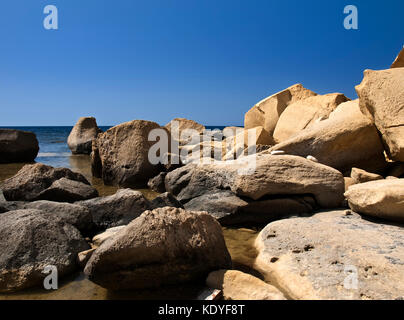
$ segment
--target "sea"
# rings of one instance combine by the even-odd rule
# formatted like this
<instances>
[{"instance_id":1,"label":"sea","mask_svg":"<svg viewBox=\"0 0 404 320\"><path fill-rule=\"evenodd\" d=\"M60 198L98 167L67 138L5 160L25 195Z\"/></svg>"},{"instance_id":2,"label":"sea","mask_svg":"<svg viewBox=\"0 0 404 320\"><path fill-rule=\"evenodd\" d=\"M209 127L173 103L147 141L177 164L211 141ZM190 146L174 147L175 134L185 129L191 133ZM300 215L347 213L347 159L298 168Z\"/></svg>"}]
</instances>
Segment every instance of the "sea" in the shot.
<instances>
[{"instance_id":1,"label":"sea","mask_svg":"<svg viewBox=\"0 0 404 320\"><path fill-rule=\"evenodd\" d=\"M0 127L1 128L7 128L33 132L36 134L39 144L40 149L37 157L34 161L55 167L63 167L71 169L76 169L77 161L74 161L81 157L73 156L70 151L67 144L67 139L73 127L71 126L48 126L38 127L32 126L34 127ZM206 126L206 129L211 130L217 129L222 130L226 127L224 126ZM100 126L101 131L105 131L111 128L113 126Z\"/></svg>"}]
</instances>

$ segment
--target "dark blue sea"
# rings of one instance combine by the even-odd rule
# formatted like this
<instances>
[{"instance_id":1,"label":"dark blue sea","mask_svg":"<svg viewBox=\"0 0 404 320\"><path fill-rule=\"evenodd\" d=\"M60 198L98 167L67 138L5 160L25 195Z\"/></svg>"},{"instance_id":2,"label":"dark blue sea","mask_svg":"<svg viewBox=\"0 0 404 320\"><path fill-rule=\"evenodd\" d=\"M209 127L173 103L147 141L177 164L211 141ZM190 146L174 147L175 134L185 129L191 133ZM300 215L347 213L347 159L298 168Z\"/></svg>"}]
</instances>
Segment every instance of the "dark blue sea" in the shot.
<instances>
[{"instance_id":1,"label":"dark blue sea","mask_svg":"<svg viewBox=\"0 0 404 320\"><path fill-rule=\"evenodd\" d=\"M55 167L61 167L72 168L71 152L67 145L67 139L73 127L72 126L38 127L6 127L25 131L30 131L35 133L39 142L40 149L37 157L35 161ZM206 126L206 129L218 129L222 130L225 126ZM100 129L104 131L108 130L112 126L101 126Z\"/></svg>"}]
</instances>

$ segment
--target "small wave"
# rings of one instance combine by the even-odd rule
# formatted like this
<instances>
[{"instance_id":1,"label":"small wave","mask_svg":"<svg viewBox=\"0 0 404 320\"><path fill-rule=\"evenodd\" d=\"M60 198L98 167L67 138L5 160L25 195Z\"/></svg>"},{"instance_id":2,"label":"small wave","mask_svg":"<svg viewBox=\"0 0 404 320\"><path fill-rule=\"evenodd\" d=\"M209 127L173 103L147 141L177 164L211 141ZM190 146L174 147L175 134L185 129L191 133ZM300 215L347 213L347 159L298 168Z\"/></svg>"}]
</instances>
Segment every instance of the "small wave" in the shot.
<instances>
[{"instance_id":1,"label":"small wave","mask_svg":"<svg viewBox=\"0 0 404 320\"><path fill-rule=\"evenodd\" d=\"M36 157L66 157L71 155L71 153L38 153L38 156Z\"/></svg>"}]
</instances>

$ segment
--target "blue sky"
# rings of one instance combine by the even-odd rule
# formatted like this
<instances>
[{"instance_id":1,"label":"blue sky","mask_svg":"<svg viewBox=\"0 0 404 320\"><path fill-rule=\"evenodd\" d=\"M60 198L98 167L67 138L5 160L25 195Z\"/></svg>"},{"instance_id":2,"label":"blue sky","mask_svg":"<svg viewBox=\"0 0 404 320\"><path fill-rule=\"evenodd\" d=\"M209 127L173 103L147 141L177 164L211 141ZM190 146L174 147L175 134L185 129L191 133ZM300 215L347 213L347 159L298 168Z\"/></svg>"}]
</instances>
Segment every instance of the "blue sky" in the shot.
<instances>
[{"instance_id":1,"label":"blue sky","mask_svg":"<svg viewBox=\"0 0 404 320\"><path fill-rule=\"evenodd\" d=\"M242 125L245 112L261 99L298 82L318 93L342 92L351 98L357 97L353 87L361 82L364 69L386 69L404 44L404 1L340 0L329 1L211 0L17 0L2 0L0 7L0 126L53 125L73 125L80 116L95 116L100 125L112 125L135 119L145 119L164 124L175 117L187 117L208 125ZM50 31L43 28L44 8L48 4L56 5L59 11L59 30ZM357 5L359 12L359 30L347 30L343 29L344 7L350 4Z\"/></svg>"}]
</instances>

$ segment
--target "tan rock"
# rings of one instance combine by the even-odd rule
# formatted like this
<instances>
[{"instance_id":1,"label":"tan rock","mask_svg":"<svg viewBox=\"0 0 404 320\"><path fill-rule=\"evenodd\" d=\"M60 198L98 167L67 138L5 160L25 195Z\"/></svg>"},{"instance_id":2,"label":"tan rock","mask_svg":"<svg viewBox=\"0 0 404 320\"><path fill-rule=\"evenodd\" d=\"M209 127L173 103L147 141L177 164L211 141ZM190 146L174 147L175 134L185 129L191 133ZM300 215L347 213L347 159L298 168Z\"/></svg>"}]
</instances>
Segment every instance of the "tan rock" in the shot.
<instances>
[{"instance_id":1,"label":"tan rock","mask_svg":"<svg viewBox=\"0 0 404 320\"><path fill-rule=\"evenodd\" d=\"M157 175L161 169L159 165L151 163L148 156L149 150L156 142L149 140L148 136L151 131L155 129L166 130L154 122L141 120L134 120L114 127L99 135L93 144L92 161L92 170L94 175L102 178L105 184L110 185L117 185L121 187L142 187L146 186L149 179ZM169 135L167 132L168 142L170 143Z\"/></svg>"},{"instance_id":2,"label":"tan rock","mask_svg":"<svg viewBox=\"0 0 404 320\"><path fill-rule=\"evenodd\" d=\"M92 140L96 138L99 133L103 132L98 128L96 120L94 117L81 117L77 122L70 133L67 140L68 146L73 154L90 154L92 150Z\"/></svg>"},{"instance_id":3,"label":"tan rock","mask_svg":"<svg viewBox=\"0 0 404 320\"><path fill-rule=\"evenodd\" d=\"M80 267L84 268L86 264L95 250L95 248L93 248L88 250L80 252L79 251L77 258L77 262Z\"/></svg>"},{"instance_id":4,"label":"tan rock","mask_svg":"<svg viewBox=\"0 0 404 320\"><path fill-rule=\"evenodd\" d=\"M360 105L361 111L373 120L381 134L386 147L386 151L392 160L404 161L404 68L396 68L392 69L378 71L368 70L364 71L364 78L361 84L355 87L360 99Z\"/></svg>"},{"instance_id":5,"label":"tan rock","mask_svg":"<svg viewBox=\"0 0 404 320\"><path fill-rule=\"evenodd\" d=\"M206 283L209 287L223 291L223 298L226 300L286 300L283 294L275 287L251 275L235 270L219 270L210 273L206 281Z\"/></svg>"},{"instance_id":6,"label":"tan rock","mask_svg":"<svg viewBox=\"0 0 404 320\"><path fill-rule=\"evenodd\" d=\"M244 131L244 128L238 127L225 127L222 132L223 134L223 138L226 138L234 136L238 134L239 134Z\"/></svg>"},{"instance_id":7,"label":"tan rock","mask_svg":"<svg viewBox=\"0 0 404 320\"><path fill-rule=\"evenodd\" d=\"M351 174L351 178L354 180L354 184L364 183L366 182L380 180L384 179L381 175L370 173L364 170L357 168L352 168Z\"/></svg>"},{"instance_id":8,"label":"tan rock","mask_svg":"<svg viewBox=\"0 0 404 320\"><path fill-rule=\"evenodd\" d=\"M358 214L342 210L318 213L311 217L287 219L274 222L265 227L256 240L255 244L259 253L254 268L265 276L265 281L273 284L291 299L349 300L375 300L403 298L404 288L404 247L400 244L404 242L404 236L402 226L398 226L371 222L361 218Z\"/></svg>"},{"instance_id":9,"label":"tan rock","mask_svg":"<svg viewBox=\"0 0 404 320\"><path fill-rule=\"evenodd\" d=\"M404 66L404 47L400 52L391 66L391 68L403 68Z\"/></svg>"},{"instance_id":10,"label":"tan rock","mask_svg":"<svg viewBox=\"0 0 404 320\"><path fill-rule=\"evenodd\" d=\"M345 190L346 192L349 188L351 186L357 183L350 177L344 177L345 185Z\"/></svg>"},{"instance_id":11,"label":"tan rock","mask_svg":"<svg viewBox=\"0 0 404 320\"><path fill-rule=\"evenodd\" d=\"M281 115L277 124L273 135L274 139L277 143L287 140L297 134L301 131L312 126L314 124L329 117L330 113L336 109L338 105L349 100L349 99L342 94L338 93L321 95L310 97L306 99L298 101L288 106Z\"/></svg>"},{"instance_id":12,"label":"tan rock","mask_svg":"<svg viewBox=\"0 0 404 320\"><path fill-rule=\"evenodd\" d=\"M404 179L391 179L387 180L381 180L364 183L351 186L345 194L345 195L352 210L359 213L392 220L400 221L404 221Z\"/></svg>"},{"instance_id":13,"label":"tan rock","mask_svg":"<svg viewBox=\"0 0 404 320\"><path fill-rule=\"evenodd\" d=\"M93 237L92 242L93 247L96 248L100 246L102 244L107 240L111 238L112 236L121 231L127 226L123 225L122 226L118 226L116 227L110 228L99 234Z\"/></svg>"},{"instance_id":14,"label":"tan rock","mask_svg":"<svg viewBox=\"0 0 404 320\"><path fill-rule=\"evenodd\" d=\"M317 94L305 88L300 84L296 84L263 100L258 103L245 114L245 129L250 129L259 126L261 126L272 136L279 118L287 106L297 101L316 95Z\"/></svg>"},{"instance_id":15,"label":"tan rock","mask_svg":"<svg viewBox=\"0 0 404 320\"><path fill-rule=\"evenodd\" d=\"M231 268L231 257L226 247L221 228L218 222L206 212L192 212L177 208L166 207L144 212L141 216L131 222L127 227L120 231L109 240L103 243L92 255L84 270L90 280L106 288L114 290L157 287L195 281L206 278L211 271L221 269Z\"/></svg>"},{"instance_id":16,"label":"tan rock","mask_svg":"<svg viewBox=\"0 0 404 320\"><path fill-rule=\"evenodd\" d=\"M319 162L337 169L344 173L349 174L353 166L375 172L385 168L386 164L383 146L376 128L373 123L358 110L357 102L353 101L344 105L345 112L336 112L332 118L319 122L308 129L304 130L297 135L287 140L272 147L269 152L280 150L284 151L288 154L297 155L304 157L311 155L315 157Z\"/></svg>"},{"instance_id":17,"label":"tan rock","mask_svg":"<svg viewBox=\"0 0 404 320\"><path fill-rule=\"evenodd\" d=\"M175 118L165 125L165 127L171 134L173 139L177 140L182 145L189 143L193 140L196 139L198 143L201 141L197 138L193 137L202 134L205 130L205 126L196 122L195 121L183 118Z\"/></svg>"}]
</instances>

